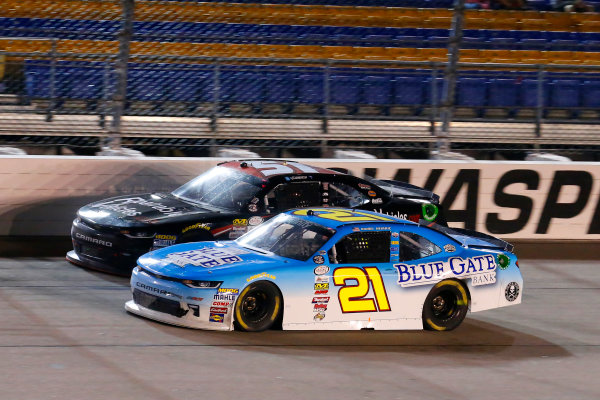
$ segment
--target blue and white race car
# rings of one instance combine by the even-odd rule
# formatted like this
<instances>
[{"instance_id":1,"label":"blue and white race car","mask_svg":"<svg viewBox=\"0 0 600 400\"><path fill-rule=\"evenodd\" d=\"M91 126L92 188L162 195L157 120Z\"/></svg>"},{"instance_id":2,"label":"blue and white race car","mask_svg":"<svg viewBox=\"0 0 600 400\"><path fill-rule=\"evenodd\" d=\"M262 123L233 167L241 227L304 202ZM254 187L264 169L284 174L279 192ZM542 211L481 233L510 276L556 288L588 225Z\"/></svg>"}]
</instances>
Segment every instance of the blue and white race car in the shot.
<instances>
[{"instance_id":1,"label":"blue and white race car","mask_svg":"<svg viewBox=\"0 0 600 400\"><path fill-rule=\"evenodd\" d=\"M234 241L186 243L157 250L141 256L131 278L133 299L124 306L129 312L169 324L202 329L259 331L279 327L288 330L424 329L451 330L460 325L467 313L518 304L522 301L523 279L511 245L499 239L473 231L421 224L374 212L332 208L293 209L279 215Z\"/></svg>"}]
</instances>

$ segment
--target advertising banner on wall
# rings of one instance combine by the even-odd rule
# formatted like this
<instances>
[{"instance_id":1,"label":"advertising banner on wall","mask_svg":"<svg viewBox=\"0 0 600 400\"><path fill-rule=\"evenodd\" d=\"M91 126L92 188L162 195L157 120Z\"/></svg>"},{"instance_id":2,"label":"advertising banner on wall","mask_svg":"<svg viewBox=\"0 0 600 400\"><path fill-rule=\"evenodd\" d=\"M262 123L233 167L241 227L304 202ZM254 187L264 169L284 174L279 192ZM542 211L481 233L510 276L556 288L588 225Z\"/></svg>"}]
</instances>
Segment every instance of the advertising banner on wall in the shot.
<instances>
[{"instance_id":1,"label":"advertising banner on wall","mask_svg":"<svg viewBox=\"0 0 600 400\"><path fill-rule=\"evenodd\" d=\"M473 229L508 239L534 239L583 240L600 239L600 163L455 162L445 161L301 159L297 161L316 166L343 169L357 176L367 175L380 179L396 179L420 186L439 194L450 226ZM73 219L78 208L90 202L113 196L149 192L169 192L223 160L207 158L164 158L122 159L91 157L30 157L0 157L0 235L7 236L67 236Z\"/></svg>"}]
</instances>

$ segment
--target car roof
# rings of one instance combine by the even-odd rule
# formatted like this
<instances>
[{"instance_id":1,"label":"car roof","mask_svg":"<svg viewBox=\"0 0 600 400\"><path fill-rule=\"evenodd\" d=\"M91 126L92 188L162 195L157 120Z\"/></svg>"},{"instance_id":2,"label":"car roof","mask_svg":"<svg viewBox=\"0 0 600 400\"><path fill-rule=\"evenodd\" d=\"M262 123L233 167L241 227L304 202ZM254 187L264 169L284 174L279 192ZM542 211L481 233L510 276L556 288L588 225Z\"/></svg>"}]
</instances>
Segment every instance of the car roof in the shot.
<instances>
[{"instance_id":1,"label":"car roof","mask_svg":"<svg viewBox=\"0 0 600 400\"><path fill-rule=\"evenodd\" d=\"M365 210L359 210L343 208L325 207L310 207L290 210L285 213L331 228L338 228L347 225L361 225L377 223L378 224L384 224L388 223L408 225L419 225L417 223L392 216Z\"/></svg>"},{"instance_id":2,"label":"car roof","mask_svg":"<svg viewBox=\"0 0 600 400\"><path fill-rule=\"evenodd\" d=\"M314 174L345 175L341 173L333 170L312 166L294 161L271 159L244 159L224 162L218 164L219 166L238 170L244 173L252 175L262 179L268 179L277 176L287 176Z\"/></svg>"}]
</instances>

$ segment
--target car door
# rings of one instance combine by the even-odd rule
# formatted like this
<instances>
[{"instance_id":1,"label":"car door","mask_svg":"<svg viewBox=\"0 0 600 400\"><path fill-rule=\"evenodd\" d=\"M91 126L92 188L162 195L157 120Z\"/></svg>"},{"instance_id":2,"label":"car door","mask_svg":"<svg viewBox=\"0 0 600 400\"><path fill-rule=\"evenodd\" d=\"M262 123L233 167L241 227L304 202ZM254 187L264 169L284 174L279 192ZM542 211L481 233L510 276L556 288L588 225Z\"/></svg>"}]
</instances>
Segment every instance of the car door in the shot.
<instances>
[{"instance_id":1,"label":"car door","mask_svg":"<svg viewBox=\"0 0 600 400\"><path fill-rule=\"evenodd\" d=\"M329 321L367 321L394 318L392 312L392 305L389 300L387 285L393 284L395 272L390 263L391 249L391 227L365 227L356 229L341 237L327 252L329 267L329 288L330 298L325 308L316 295L315 307L320 306L324 316Z\"/></svg>"}]
</instances>

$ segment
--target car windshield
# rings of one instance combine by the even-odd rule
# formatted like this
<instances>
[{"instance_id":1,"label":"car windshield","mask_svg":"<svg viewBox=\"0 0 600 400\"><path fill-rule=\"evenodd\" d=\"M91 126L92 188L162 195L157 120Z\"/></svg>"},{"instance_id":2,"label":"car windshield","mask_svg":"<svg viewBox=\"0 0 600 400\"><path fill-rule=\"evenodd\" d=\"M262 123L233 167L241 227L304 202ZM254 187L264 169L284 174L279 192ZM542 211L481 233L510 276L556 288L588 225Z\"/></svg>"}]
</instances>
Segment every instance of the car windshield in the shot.
<instances>
[{"instance_id":1,"label":"car windshield","mask_svg":"<svg viewBox=\"0 0 600 400\"><path fill-rule=\"evenodd\" d=\"M330 239L336 231L287 214L282 214L263 224L237 239L237 243L243 246L265 250L276 254L280 256L297 260L305 261L310 257Z\"/></svg>"},{"instance_id":2,"label":"car windshield","mask_svg":"<svg viewBox=\"0 0 600 400\"><path fill-rule=\"evenodd\" d=\"M232 169L217 166L204 173L187 183L172 192L173 195L188 201L207 203L214 206L238 211L248 203L258 192L261 188L262 180L254 176L236 171Z\"/></svg>"}]
</instances>

